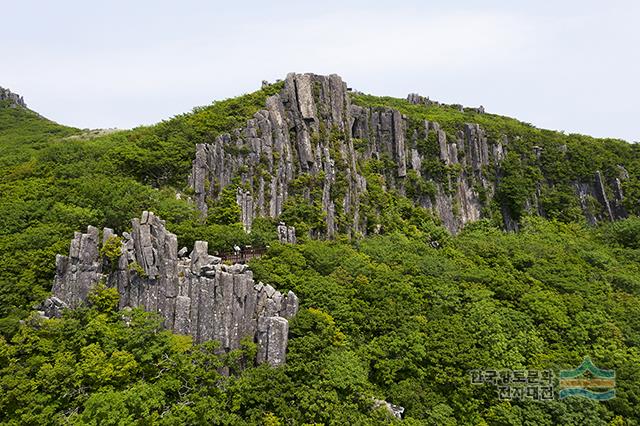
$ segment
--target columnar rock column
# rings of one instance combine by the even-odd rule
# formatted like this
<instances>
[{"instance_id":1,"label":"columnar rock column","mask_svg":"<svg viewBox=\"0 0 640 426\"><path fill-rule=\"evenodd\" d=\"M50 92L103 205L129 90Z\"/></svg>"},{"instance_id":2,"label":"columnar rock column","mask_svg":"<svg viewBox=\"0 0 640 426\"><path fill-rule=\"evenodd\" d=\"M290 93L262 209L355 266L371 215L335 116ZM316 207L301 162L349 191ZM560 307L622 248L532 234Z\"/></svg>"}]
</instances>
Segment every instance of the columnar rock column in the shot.
<instances>
[{"instance_id":1,"label":"columnar rock column","mask_svg":"<svg viewBox=\"0 0 640 426\"><path fill-rule=\"evenodd\" d=\"M296 240L295 227L291 226L288 226L281 221L277 228L278 238L281 243L286 243L295 244Z\"/></svg>"},{"instance_id":2,"label":"columnar rock column","mask_svg":"<svg viewBox=\"0 0 640 426\"><path fill-rule=\"evenodd\" d=\"M383 175L383 188L401 195L411 194L414 204L431 210L451 232L455 233L465 225L495 211L488 206L498 190L502 173L501 164L509 149L509 139L503 135L489 135L478 123L465 123L456 130L449 125L446 132L437 122L412 122L398 110L385 107L353 105L346 85L338 75L288 74L280 93L267 98L264 110L259 111L240 128L216 138L213 143L197 145L190 183L195 193L196 202L204 217L207 213L207 200L215 200L224 188L237 178L243 186L236 199L242 211L240 219L248 232L254 218L260 216L279 218L289 197L295 196L322 209L325 230L314 229L314 236L331 238L339 232L352 235L362 234L380 227L372 221L372 215L365 217L360 212L362 201L367 192L367 181L363 172L374 160L377 165L375 173ZM596 177L596 182L574 182L588 221L626 217L620 193L621 183ZM461 111L483 113L483 107L462 109L461 105L445 105L416 94L409 94L407 102L430 108L454 108ZM525 202L524 209L542 214L538 200L540 188L535 188ZM509 210L504 204L501 208L506 229L516 229L518 224L510 216ZM585 194L595 197L604 212L590 213ZM544 151L535 146L537 160L543 159ZM428 191L407 190L417 187L432 189ZM606 195L613 190L614 198Z\"/></svg>"},{"instance_id":3,"label":"columnar rock column","mask_svg":"<svg viewBox=\"0 0 640 426\"><path fill-rule=\"evenodd\" d=\"M120 295L120 307L143 307L146 311L157 312L164 318L164 326L177 333L191 335L196 342L218 340L221 344L221 351L226 352L239 348L242 338L249 337L259 344L257 363L266 362L275 366L285 363L289 319L298 312L298 299L292 291L284 295L269 285L254 282L252 273L245 264L224 265L218 257L209 255L207 242L197 241L189 256L184 248L178 252L176 236L165 229L165 222L146 210L140 219L132 220L132 232L119 237L108 228L103 231L104 238L100 245L98 229L90 226L86 234L76 233L71 245L69 256L58 255L52 302L45 305L54 307L59 305L58 300L72 308L86 302L89 291L102 279L110 287L117 288ZM116 259L106 259L99 255L99 246L112 245L121 245L121 255Z\"/></svg>"}]
</instances>

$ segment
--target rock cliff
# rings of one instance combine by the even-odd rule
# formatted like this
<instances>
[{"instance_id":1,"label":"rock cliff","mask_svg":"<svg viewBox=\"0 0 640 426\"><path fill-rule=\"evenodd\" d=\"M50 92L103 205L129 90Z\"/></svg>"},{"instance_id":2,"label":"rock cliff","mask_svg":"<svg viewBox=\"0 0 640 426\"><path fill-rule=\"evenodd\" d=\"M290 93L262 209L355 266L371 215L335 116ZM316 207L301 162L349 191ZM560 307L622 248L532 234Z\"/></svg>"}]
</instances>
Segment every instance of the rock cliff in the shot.
<instances>
[{"instance_id":1,"label":"rock cliff","mask_svg":"<svg viewBox=\"0 0 640 426\"><path fill-rule=\"evenodd\" d=\"M23 97L17 94L12 92L8 89L0 87L0 101L9 101L9 105L14 106L20 106L26 108L26 104L24 101Z\"/></svg>"},{"instance_id":2,"label":"rock cliff","mask_svg":"<svg viewBox=\"0 0 640 426\"><path fill-rule=\"evenodd\" d=\"M241 128L230 134L219 135L214 143L197 145L190 180L198 208L206 217L209 203L218 197L222 189L237 179L242 187L238 192L237 201L242 211L241 220L246 230L250 231L254 218L262 216L278 218L293 189L308 202L320 204L326 223L324 236L331 237L340 232L351 234L365 234L376 228L361 215L363 198L368 185L362 169L368 161L375 160L384 163L384 188L410 197L415 204L431 210L451 232L456 232L466 223L480 219L497 191L502 174L501 164L509 149L510 141L506 136L490 137L479 124L465 123L454 133L446 133L437 122L411 122L397 110L381 107L363 107L353 104L346 84L337 75L289 74L280 93L268 98L264 109L259 111ZM580 200L585 215L591 222L625 217L620 181L607 183L613 189L608 196L601 174L597 172L591 181L575 182L575 194ZM427 182L431 191L409 191L409 182L416 179ZM419 95L412 94L407 98L410 103L429 106L439 104ZM527 202L528 210L543 214L538 207L537 193L531 193ZM516 229L517 225L503 205L502 215L506 229ZM300 179L306 176L313 176L317 190L303 183L301 190ZM586 198L600 204L599 212L592 212ZM432 141L437 148L433 151L424 149L424 141ZM426 167L436 159L438 171ZM484 107L471 109L477 113L484 113Z\"/></svg>"},{"instance_id":3,"label":"rock cliff","mask_svg":"<svg viewBox=\"0 0 640 426\"><path fill-rule=\"evenodd\" d=\"M44 303L46 315L56 315L62 306L74 308L86 302L88 293L101 280L109 287L117 288L120 296L120 308L141 307L148 311L159 313L164 320L165 327L177 333L192 335L195 341L218 340L221 344L221 350L226 352L239 348L242 338L251 337L258 345L257 362L276 366L285 363L289 319L298 312L298 299L294 293L282 294L269 285L254 282L252 272L243 264L223 265L220 258L208 254L207 242L197 241L189 256L185 247L178 252L176 236L166 230L164 222L152 213L144 211L141 219L132 219L132 232L117 236L108 228L104 229L101 237L97 228L89 227L86 233L76 233L70 245L69 256L57 255L56 260L56 272L52 297Z\"/></svg>"}]
</instances>

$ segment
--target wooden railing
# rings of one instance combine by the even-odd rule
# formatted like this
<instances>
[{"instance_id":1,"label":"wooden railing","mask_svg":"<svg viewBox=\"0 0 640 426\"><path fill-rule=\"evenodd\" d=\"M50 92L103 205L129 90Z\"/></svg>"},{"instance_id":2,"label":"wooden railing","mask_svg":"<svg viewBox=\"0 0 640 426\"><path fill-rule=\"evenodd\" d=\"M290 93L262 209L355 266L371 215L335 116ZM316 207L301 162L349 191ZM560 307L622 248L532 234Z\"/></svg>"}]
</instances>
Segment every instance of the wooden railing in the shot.
<instances>
[{"instance_id":1,"label":"wooden railing","mask_svg":"<svg viewBox=\"0 0 640 426\"><path fill-rule=\"evenodd\" d=\"M268 248L264 247L262 248L244 248L237 252L224 252L217 255L221 258L223 262L238 263L244 264L253 258L257 258L265 254Z\"/></svg>"}]
</instances>

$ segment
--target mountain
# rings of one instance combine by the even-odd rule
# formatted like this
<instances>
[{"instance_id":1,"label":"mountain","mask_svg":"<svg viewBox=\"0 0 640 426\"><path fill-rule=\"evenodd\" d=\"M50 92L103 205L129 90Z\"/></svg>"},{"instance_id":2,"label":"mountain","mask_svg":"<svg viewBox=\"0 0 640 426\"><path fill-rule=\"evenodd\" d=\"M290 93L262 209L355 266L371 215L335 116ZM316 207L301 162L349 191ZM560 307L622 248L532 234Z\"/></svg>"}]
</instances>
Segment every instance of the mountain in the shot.
<instances>
[{"instance_id":1,"label":"mountain","mask_svg":"<svg viewBox=\"0 0 640 426\"><path fill-rule=\"evenodd\" d=\"M331 237L339 233L365 235L393 226L385 216L389 197L407 198L416 206L425 208L451 232L457 232L467 223L484 218L491 219L508 229L517 229L520 218L528 214L572 220L583 216L590 224L627 217L629 209L638 212L637 198L626 197L625 192L632 192L636 176L631 177L627 169L638 170L638 147L616 140L604 140L540 130L515 120L485 113L483 109L442 105L413 93L406 100L379 98L350 91L337 75L289 74L279 92L267 98L264 109L259 111L242 127L216 137L214 142L197 145L190 182L199 208L206 218L209 203L214 203L227 185L237 185L244 227L249 230L255 217L278 217L309 226L313 235ZM298 212L300 205L311 206L308 212Z\"/></svg>"},{"instance_id":2,"label":"mountain","mask_svg":"<svg viewBox=\"0 0 640 426\"><path fill-rule=\"evenodd\" d=\"M0 102L0 423L7 424L421 424L638 424L640 384L640 291L639 146L622 141L553 132L476 108L441 104L414 93L403 99L366 95L350 89L337 75L289 74L284 81L265 84L256 92L216 102L150 126L121 131L90 131L59 125L26 108L23 98L12 93ZM264 333L253 339L223 332L260 325L253 307L220 328L216 319L244 304L240 298L264 293L271 308L295 294L297 314L289 319L279 350L272 362L264 353ZM542 398L542 385L533 379L579 367L587 356L601 370L615 370L615 399L604 401L577 398ZM74 308L47 320L37 311L53 288L72 298ZM207 253L228 253L235 245L262 250L247 268L227 265ZM473 383L474 376L510 371L508 395L494 383ZM276 230L280 220L295 228L297 236L281 243ZM224 277L229 291L216 300L216 277ZM181 305L181 310L166 311L168 299ZM515 379L526 374L531 390ZM195 247L191 255L177 247Z\"/></svg>"}]
</instances>

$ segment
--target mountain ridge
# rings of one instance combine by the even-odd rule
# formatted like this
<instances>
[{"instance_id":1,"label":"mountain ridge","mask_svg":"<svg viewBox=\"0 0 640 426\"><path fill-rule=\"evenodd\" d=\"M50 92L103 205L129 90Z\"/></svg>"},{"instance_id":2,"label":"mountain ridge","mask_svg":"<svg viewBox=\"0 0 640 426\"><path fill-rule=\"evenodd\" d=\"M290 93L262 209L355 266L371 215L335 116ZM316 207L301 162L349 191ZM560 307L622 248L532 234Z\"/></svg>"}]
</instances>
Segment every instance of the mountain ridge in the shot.
<instances>
[{"instance_id":1,"label":"mountain ridge","mask_svg":"<svg viewBox=\"0 0 640 426\"><path fill-rule=\"evenodd\" d=\"M290 74L285 79L282 91L268 98L264 109L257 112L243 127L217 137L214 143L197 145L190 181L198 207L206 218L209 201L216 200L224 188L236 177L245 188L238 191L237 201L241 208L244 227L250 231L252 219L259 216L278 217L283 211L291 182L307 174L320 178L322 195L300 194L306 203L319 204L327 224L326 230L312 229L314 233L331 237L338 232L360 234L372 231L382 224L375 218L366 219L368 223L361 222L359 200L366 191L365 162L385 160L384 185L404 196L411 190L414 204L434 212L450 232L458 232L466 222L501 216L504 228L515 229L522 213L548 216L540 200L542 190L554 190L557 183L570 186L578 208L589 223L627 217L622 181L630 177L623 164L607 164L606 179L600 169L562 179L549 175L538 163L551 160L545 157L545 134L556 138L563 134L542 130L504 117L486 114L483 108L465 108L460 105L443 105L411 93L401 110L380 104L391 98L377 98L351 91L338 75ZM500 181L506 171L502 165L510 151L514 151L511 161L521 168L539 167L540 175L528 194L515 201L501 191ZM332 199L331 192L336 186L336 173L344 173L346 195ZM550 147L566 164L572 155L566 143L556 143ZM443 125L422 117L434 109L446 120ZM529 132L540 132L536 139L518 143ZM482 212L492 204L494 196L504 198L492 207L496 212ZM341 215L349 224L341 228L335 215ZM336 171L336 161L346 161L341 170ZM360 153L351 145L355 142L362 148ZM598 140L588 138L585 143ZM638 154L631 153L632 161Z\"/></svg>"},{"instance_id":2,"label":"mountain ridge","mask_svg":"<svg viewBox=\"0 0 640 426\"><path fill-rule=\"evenodd\" d=\"M171 143L174 123L181 123L177 130L191 140L196 151L189 152L189 144L173 145L168 149L181 152L172 155L181 159L163 166L163 160L153 161L157 153L150 153L148 169L163 169L139 178L158 187L171 180L176 187L184 185L188 161L194 160L187 182L204 219L210 206L219 203L222 191L234 178L242 188L235 196L246 231L256 217L276 218L282 214L289 195L289 186L306 175L322 181L313 183L322 194L291 192L317 211L299 218L294 205L285 211L285 218L312 235L333 237L338 232L356 235L378 232L384 225L379 210L361 218L361 197L368 195L367 182L382 177L380 184L384 193L389 189L421 208L425 208L451 232L458 232L465 223L483 218L495 221L507 229L515 229L522 214L535 214L547 217L577 216L578 209L588 223L625 217L630 212L637 212L637 176L609 157L612 150L628 166L638 162L637 148L623 141L549 131L507 117L486 113L484 109L442 104L416 94L409 94L406 99L370 96L350 89L338 75L325 76L290 73L285 81L263 82L260 92L213 103L151 126L122 131L124 138L131 139L138 133ZM277 151L275 156L285 155L287 163L271 157L270 148L257 146L263 141L257 133L263 131L256 122L281 127L268 116L278 109L279 119L285 122L279 137L265 143L287 144L287 152ZM583 155L581 149L605 160L591 163L587 158L580 158L579 173L574 173L570 164ZM501 184L503 179L527 183L526 195ZM347 167L337 171L333 153L346 157ZM334 98L319 99L319 94L335 90ZM377 123L369 123L372 114L381 117ZM86 137L100 139L103 134L94 132ZM222 105L220 113L210 114ZM325 229L318 224L327 221Z\"/></svg>"}]
</instances>

